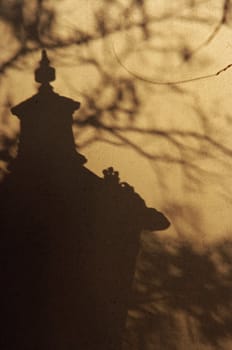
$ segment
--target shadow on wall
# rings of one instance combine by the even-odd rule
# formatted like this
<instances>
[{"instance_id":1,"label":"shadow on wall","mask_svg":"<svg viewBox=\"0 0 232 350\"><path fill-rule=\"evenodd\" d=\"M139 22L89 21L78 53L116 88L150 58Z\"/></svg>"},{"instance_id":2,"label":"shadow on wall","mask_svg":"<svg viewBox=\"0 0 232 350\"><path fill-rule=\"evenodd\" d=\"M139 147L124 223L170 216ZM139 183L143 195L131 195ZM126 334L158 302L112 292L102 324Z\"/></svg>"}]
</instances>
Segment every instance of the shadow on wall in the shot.
<instances>
[{"instance_id":1,"label":"shadow on wall","mask_svg":"<svg viewBox=\"0 0 232 350\"><path fill-rule=\"evenodd\" d=\"M204 250L196 250L188 243L179 241L154 239L153 234L146 233L143 238L143 242L139 258L133 297L131 301L126 334L125 349L142 350L158 349L175 350L190 349L230 349L232 332L232 242L224 242Z\"/></svg>"},{"instance_id":2,"label":"shadow on wall","mask_svg":"<svg viewBox=\"0 0 232 350\"><path fill-rule=\"evenodd\" d=\"M2 243L3 279L3 304L4 336L2 348L8 350L17 348L46 350L51 349L119 350L121 346L122 334L125 324L136 257L138 252L140 234L143 229L164 230L169 226L169 222L162 213L146 206L144 200L126 183L121 183L117 172L111 167L103 172L105 178L100 178L83 166L86 161L85 157L76 152L72 129L72 114L81 104L54 92L49 82L55 80L55 71L50 65L44 50L39 68L35 72L35 78L41 85L38 93L13 108L11 112L20 119L21 129L18 156L11 168L12 172L5 180L0 189L0 216Z\"/></svg>"}]
</instances>

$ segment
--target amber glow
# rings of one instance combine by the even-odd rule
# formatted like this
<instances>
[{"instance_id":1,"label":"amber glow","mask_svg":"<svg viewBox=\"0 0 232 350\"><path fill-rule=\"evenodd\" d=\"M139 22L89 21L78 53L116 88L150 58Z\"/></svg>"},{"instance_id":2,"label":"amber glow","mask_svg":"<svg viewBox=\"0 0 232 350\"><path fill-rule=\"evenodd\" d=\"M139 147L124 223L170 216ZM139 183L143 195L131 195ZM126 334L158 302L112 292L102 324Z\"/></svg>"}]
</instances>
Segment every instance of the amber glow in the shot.
<instances>
[{"instance_id":1,"label":"amber glow","mask_svg":"<svg viewBox=\"0 0 232 350\"><path fill-rule=\"evenodd\" d=\"M26 40L26 51L3 69L0 78L1 85L0 98L0 135L13 140L20 128L18 121L9 112L10 107L34 94L38 90L33 74L40 58L40 47L46 47L50 60L56 69L57 77L53 85L57 93L81 101L81 108L74 116L73 130L77 147L88 160L86 167L102 177L102 170L110 166L119 171L121 181L130 183L145 200L147 205L159 208L168 216L172 224L166 233L149 234L148 239L157 255L162 254L152 241L155 236L163 248L166 274L170 274L174 288L196 288L204 298L214 286L198 285L197 274L201 268L200 259L209 269L214 266L218 274L228 282L227 278L231 272L231 252L229 248L224 253L219 249L224 241L231 243L231 173L232 163L231 120L231 69L218 76L185 84L162 85L143 82L128 73L115 58L115 51L126 67L136 74L155 81L177 81L215 73L232 62L231 23L231 8L227 15L228 24L223 24L213 39L201 47L220 20L224 1L164 1L130 1L130 8L127 0L107 1L45 1L44 8L56 17L51 28L44 29L44 35L40 22L40 41L32 37ZM203 303L195 301L189 310L184 296L177 308L162 301L155 303L162 293L159 289L154 297L155 313L166 326L167 318L162 315L172 314L172 321L178 326L169 325L168 337L175 330L180 336L173 347L171 343L163 347L158 335L162 333L162 326L154 335L150 334L149 341L155 343L158 349L197 349L198 343L201 350L215 349L215 343L205 345L200 335L198 315L202 312ZM6 14L0 17L0 30L4 37L1 44L0 64L11 60L24 40L25 32L10 6L5 6ZM207 316L224 321L228 317L226 307L219 303L219 310L205 311ZM33 22L33 15L29 19L27 13L37 14L36 2L25 2L24 16L26 25ZM231 349L231 332L226 332L218 341L224 350ZM194 276L193 283L183 276L189 272L185 264L186 260ZM6 173L6 160L0 159L0 166ZM10 149L10 154L15 156L16 148L15 143ZM208 272L206 268L201 275L203 284ZM166 265L165 254L170 257L170 267ZM175 257L180 251L180 260L175 264ZM172 296L171 283L167 292ZM172 294L178 299L178 294L175 289ZM183 285L179 281L178 276L183 278ZM191 263L187 258L189 253Z\"/></svg>"}]
</instances>

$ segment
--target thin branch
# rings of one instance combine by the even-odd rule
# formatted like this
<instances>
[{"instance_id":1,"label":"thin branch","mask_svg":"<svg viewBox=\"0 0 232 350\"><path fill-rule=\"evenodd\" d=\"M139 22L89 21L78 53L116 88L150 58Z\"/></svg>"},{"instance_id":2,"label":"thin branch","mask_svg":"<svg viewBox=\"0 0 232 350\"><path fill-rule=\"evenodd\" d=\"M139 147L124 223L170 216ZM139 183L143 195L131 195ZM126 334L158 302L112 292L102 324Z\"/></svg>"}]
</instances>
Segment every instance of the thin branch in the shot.
<instances>
[{"instance_id":1,"label":"thin branch","mask_svg":"<svg viewBox=\"0 0 232 350\"><path fill-rule=\"evenodd\" d=\"M66 40L63 40L59 38L54 36L49 37L49 42L42 42L40 38L37 46L32 48L25 46L25 43L6 61L0 64L0 74L3 74L7 68L13 66L16 61L21 57L31 53L36 52L42 48L40 47L46 47L46 49L54 50L61 48L65 48L76 45L85 45L103 38L102 33L98 32L92 33L85 32L79 29L76 32L77 35ZM121 24L116 24L111 28L107 29L107 33L104 33L104 37L109 36L115 34L135 28L143 28L144 26L145 19L141 19L143 20L137 22L127 23L122 26ZM159 22L171 19L174 16L172 12L159 17L153 16L148 16L146 19L146 25L153 23L159 23ZM205 23L205 18L193 18L192 16L191 20L199 21ZM179 18L181 21L190 19L180 15Z\"/></svg>"},{"instance_id":2,"label":"thin branch","mask_svg":"<svg viewBox=\"0 0 232 350\"><path fill-rule=\"evenodd\" d=\"M204 41L196 48L190 53L188 58L190 58L194 55L204 47L208 45L216 36L222 27L227 21L227 16L229 9L230 4L230 0L224 0L222 15L220 20L205 41Z\"/></svg>"},{"instance_id":3,"label":"thin branch","mask_svg":"<svg viewBox=\"0 0 232 350\"><path fill-rule=\"evenodd\" d=\"M179 158L170 156L166 154L162 154L161 156L157 155L153 155L147 152L146 152L136 144L131 141L130 140L114 130L110 128L106 127L105 130L106 130L123 142L129 146L133 149L139 154L145 157L150 160L154 160L166 163L169 163L178 164L187 168L191 168L200 171L205 171L195 164L192 163L184 159Z\"/></svg>"},{"instance_id":4,"label":"thin branch","mask_svg":"<svg viewBox=\"0 0 232 350\"><path fill-rule=\"evenodd\" d=\"M118 142L110 140L107 139L102 137L94 136L79 144L77 144L77 149L80 150L96 142L106 143L114 146L121 147L125 146L125 143L123 142Z\"/></svg>"}]
</instances>

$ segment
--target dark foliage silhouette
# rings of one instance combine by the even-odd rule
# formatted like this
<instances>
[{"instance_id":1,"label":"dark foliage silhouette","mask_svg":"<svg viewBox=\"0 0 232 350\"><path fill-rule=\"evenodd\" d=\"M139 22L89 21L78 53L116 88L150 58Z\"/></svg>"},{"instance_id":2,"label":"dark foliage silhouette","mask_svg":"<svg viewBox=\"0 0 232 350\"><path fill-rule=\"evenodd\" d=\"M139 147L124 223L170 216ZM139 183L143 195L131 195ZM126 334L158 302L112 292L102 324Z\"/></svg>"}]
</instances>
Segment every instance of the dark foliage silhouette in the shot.
<instances>
[{"instance_id":1,"label":"dark foliage silhouette","mask_svg":"<svg viewBox=\"0 0 232 350\"><path fill-rule=\"evenodd\" d=\"M130 303L130 310L125 349L148 349L152 348L176 350L188 347L207 346L211 349L225 349L225 342L231 339L232 327L231 307L232 303L231 296L232 287L231 278L232 269L231 262L231 242L227 240L205 248L194 247L190 244L181 240L155 239L152 234L143 234L143 241L138 263L133 296ZM188 343L184 343L187 339Z\"/></svg>"},{"instance_id":2,"label":"dark foliage silhouette","mask_svg":"<svg viewBox=\"0 0 232 350\"><path fill-rule=\"evenodd\" d=\"M37 94L12 108L12 113L20 119L21 127L18 156L11 167L11 172L6 178L0 189L1 203L0 207L2 242L3 280L3 302L4 336L2 348L7 349L87 349L120 349L126 320L129 297L139 245L139 237L142 229L163 230L169 226L169 222L162 213L146 206L143 200L129 184L120 182L119 175L112 167L103 171L104 178L100 178L83 166L86 161L85 157L76 151L72 130L72 112L80 107L80 103L57 94L49 83L55 79L55 71L50 65L45 51L43 51L39 68L35 72L35 78L41 85Z\"/></svg>"}]
</instances>

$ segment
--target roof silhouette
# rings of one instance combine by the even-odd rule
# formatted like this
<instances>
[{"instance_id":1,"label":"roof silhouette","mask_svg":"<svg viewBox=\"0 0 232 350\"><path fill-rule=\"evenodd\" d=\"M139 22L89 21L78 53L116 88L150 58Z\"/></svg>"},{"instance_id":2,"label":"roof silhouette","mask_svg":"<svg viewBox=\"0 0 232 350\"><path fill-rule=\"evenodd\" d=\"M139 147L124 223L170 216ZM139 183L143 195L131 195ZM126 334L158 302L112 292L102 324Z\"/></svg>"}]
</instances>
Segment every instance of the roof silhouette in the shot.
<instances>
[{"instance_id":1,"label":"roof silhouette","mask_svg":"<svg viewBox=\"0 0 232 350\"><path fill-rule=\"evenodd\" d=\"M12 108L12 113L20 119L21 129L18 156L11 172L0 189L1 202L0 210L4 252L4 284L7 290L4 296L5 316L9 321L5 322L5 338L4 349L52 349L119 350L121 346L136 258L139 248L139 238L142 229L163 230L169 226L169 222L161 212L146 206L145 202L129 184L120 182L119 173L111 167L103 171L103 178L99 177L84 166L86 158L77 151L72 131L72 113L80 107L80 102L58 95L49 83L55 79L55 70L51 66L44 50L39 68L35 72L36 81L41 83L38 93Z\"/></svg>"}]
</instances>

